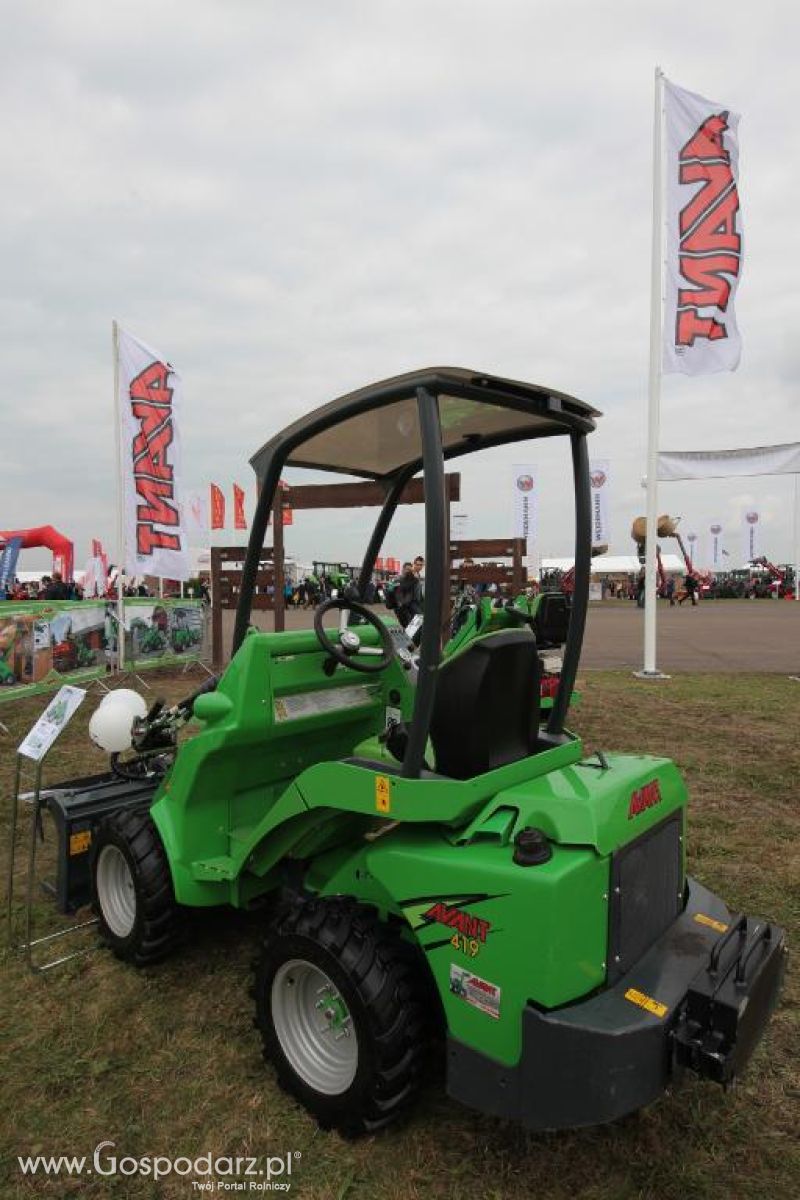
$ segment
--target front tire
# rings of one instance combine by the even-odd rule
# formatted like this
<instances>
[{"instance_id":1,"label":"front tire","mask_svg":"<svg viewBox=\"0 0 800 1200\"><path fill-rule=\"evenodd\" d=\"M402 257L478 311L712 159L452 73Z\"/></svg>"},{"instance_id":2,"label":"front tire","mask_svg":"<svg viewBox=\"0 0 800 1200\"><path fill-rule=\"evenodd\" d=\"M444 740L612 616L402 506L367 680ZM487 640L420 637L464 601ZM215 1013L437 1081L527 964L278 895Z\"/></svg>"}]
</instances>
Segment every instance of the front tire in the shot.
<instances>
[{"instance_id":1,"label":"front tire","mask_svg":"<svg viewBox=\"0 0 800 1200\"><path fill-rule=\"evenodd\" d=\"M118 958L138 966L145 966L165 958L179 941L181 923L179 906L175 900L169 866L160 837L148 813L123 811L114 814L102 822L94 838L91 878L93 908L98 915L100 936Z\"/></svg>"},{"instance_id":2,"label":"front tire","mask_svg":"<svg viewBox=\"0 0 800 1200\"><path fill-rule=\"evenodd\" d=\"M377 1131L398 1119L409 1108L421 1083L429 1039L423 971L412 947L381 922L374 911L349 900L326 899L304 902L278 917L257 965L255 986L256 1024L262 1035L264 1056L275 1065L280 1085L295 1097L327 1128L334 1128L349 1137Z\"/></svg>"}]
</instances>

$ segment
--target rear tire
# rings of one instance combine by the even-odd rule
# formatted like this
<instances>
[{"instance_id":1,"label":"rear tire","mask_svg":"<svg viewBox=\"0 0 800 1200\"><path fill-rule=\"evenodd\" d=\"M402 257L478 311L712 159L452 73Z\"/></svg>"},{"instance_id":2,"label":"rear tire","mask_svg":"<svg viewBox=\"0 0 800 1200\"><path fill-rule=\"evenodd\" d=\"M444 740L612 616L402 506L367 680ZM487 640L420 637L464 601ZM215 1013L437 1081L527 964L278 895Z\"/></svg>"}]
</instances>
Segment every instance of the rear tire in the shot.
<instances>
[{"instance_id":1,"label":"rear tire","mask_svg":"<svg viewBox=\"0 0 800 1200\"><path fill-rule=\"evenodd\" d=\"M256 1024L262 1035L264 1057L275 1065L280 1085L299 1100L325 1128L333 1128L350 1137L379 1130L400 1118L412 1104L422 1080L429 1040L424 973L415 949L380 921L374 911L350 900L325 899L306 902L278 916L257 965L255 986Z\"/></svg>"},{"instance_id":2,"label":"rear tire","mask_svg":"<svg viewBox=\"0 0 800 1200\"><path fill-rule=\"evenodd\" d=\"M181 929L181 911L175 899L169 866L160 837L148 813L123 811L114 814L102 822L94 838L91 872L92 902L99 919L100 936L118 958L140 967L164 959L178 943Z\"/></svg>"}]
</instances>

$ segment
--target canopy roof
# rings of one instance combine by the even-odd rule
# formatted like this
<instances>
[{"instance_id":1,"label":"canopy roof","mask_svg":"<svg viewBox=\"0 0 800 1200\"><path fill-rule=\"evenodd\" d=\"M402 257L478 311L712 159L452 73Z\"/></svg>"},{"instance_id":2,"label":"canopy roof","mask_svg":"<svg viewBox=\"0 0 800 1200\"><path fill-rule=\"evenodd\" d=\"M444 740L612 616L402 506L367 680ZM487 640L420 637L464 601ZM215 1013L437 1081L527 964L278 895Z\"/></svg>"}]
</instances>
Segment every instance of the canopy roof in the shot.
<instances>
[{"instance_id":1,"label":"canopy roof","mask_svg":"<svg viewBox=\"0 0 800 1200\"><path fill-rule=\"evenodd\" d=\"M444 458L525 439L592 430L598 410L566 394L543 387L458 368L436 367L401 375L346 394L301 418L266 443L250 460L261 479L271 458L279 450L287 465L334 471L374 479L383 478L422 461L416 394L422 387L438 397Z\"/></svg>"}]
</instances>

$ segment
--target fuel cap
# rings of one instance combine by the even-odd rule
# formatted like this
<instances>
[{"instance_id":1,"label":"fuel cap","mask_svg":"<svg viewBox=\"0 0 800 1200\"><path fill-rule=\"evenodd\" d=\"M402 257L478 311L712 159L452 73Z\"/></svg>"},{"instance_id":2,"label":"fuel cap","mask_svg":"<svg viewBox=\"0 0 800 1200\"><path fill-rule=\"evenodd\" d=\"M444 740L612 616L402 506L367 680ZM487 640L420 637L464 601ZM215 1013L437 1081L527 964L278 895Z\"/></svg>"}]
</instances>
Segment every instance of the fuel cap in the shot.
<instances>
[{"instance_id":1,"label":"fuel cap","mask_svg":"<svg viewBox=\"0 0 800 1200\"><path fill-rule=\"evenodd\" d=\"M513 860L517 865L526 866L539 865L548 861L552 856L552 846L543 831L534 827L525 827L515 836L515 847Z\"/></svg>"}]
</instances>

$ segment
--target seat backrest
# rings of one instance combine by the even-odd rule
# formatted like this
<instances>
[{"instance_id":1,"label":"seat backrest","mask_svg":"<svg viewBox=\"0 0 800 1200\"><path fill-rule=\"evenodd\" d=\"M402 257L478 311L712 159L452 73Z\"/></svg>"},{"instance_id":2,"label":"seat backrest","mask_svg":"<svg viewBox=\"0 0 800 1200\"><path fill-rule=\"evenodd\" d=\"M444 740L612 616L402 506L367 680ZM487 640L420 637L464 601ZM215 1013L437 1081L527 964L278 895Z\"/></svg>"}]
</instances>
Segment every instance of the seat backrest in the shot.
<instances>
[{"instance_id":1,"label":"seat backrest","mask_svg":"<svg viewBox=\"0 0 800 1200\"><path fill-rule=\"evenodd\" d=\"M528 629L514 629L477 638L465 649L440 665L430 735L433 746L437 773L456 779L467 779L535 753L538 738L540 707L540 671L536 639Z\"/></svg>"},{"instance_id":2,"label":"seat backrest","mask_svg":"<svg viewBox=\"0 0 800 1200\"><path fill-rule=\"evenodd\" d=\"M547 592L541 596L534 619L537 641L540 649L563 645L566 641L569 622L569 602L567 596L560 592Z\"/></svg>"}]
</instances>

